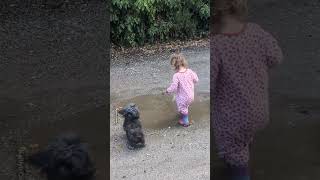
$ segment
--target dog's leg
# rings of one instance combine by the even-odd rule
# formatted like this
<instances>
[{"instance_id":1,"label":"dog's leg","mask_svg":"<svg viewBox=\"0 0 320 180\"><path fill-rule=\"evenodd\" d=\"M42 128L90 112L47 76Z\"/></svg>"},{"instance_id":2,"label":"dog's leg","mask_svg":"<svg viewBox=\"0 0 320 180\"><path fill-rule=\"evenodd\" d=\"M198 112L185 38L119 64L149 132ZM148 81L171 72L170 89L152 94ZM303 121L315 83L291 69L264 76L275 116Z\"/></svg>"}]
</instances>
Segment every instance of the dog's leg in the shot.
<instances>
[{"instance_id":1,"label":"dog's leg","mask_svg":"<svg viewBox=\"0 0 320 180\"><path fill-rule=\"evenodd\" d=\"M130 150L133 150L135 148L128 143L127 144L127 148Z\"/></svg>"}]
</instances>

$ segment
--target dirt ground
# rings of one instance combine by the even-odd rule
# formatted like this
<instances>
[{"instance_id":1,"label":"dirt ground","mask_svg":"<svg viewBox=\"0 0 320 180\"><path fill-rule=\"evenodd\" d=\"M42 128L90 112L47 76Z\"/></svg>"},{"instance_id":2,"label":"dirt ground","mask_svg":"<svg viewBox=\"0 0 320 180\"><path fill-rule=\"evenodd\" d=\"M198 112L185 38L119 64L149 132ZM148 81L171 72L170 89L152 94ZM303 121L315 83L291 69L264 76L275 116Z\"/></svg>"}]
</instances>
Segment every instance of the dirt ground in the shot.
<instances>
[{"instance_id":1,"label":"dirt ground","mask_svg":"<svg viewBox=\"0 0 320 180\"><path fill-rule=\"evenodd\" d=\"M106 97L108 66L108 53L107 18L106 4L102 1L87 1L83 0L75 1L71 0L66 3L59 4L66 1L13 1L1 1L0 12L0 105L1 109L0 114L0 180L13 180L17 179L19 160L16 156L20 147L35 143L43 147L48 139L66 130L73 130L79 133L85 141L89 141L93 156L98 168L97 179L105 179L108 155L106 150L107 140L103 140L107 135L107 114ZM35 172L35 176L25 173L25 179L38 179ZM47 2L42 7L41 2Z\"/></svg>"},{"instance_id":2,"label":"dirt ground","mask_svg":"<svg viewBox=\"0 0 320 180\"><path fill-rule=\"evenodd\" d=\"M191 108L190 116L194 123L191 127L183 128L176 125L177 121L175 105L172 101L172 97L160 95L170 84L174 72L170 66L169 58L171 54L169 51L154 55L149 56L143 55L135 55L128 57L122 56L112 59L110 88L111 96L110 146L111 180L122 179L178 179L210 179L210 139L209 116L209 74L210 70L209 65L209 49L208 42L206 46L199 48L188 48L182 50L189 62L189 67L197 73L200 79L199 83L196 87L196 99ZM119 123L115 125L115 108L124 105L129 102L137 103L141 113L141 120L145 131L146 141L146 147L138 151L132 151L127 149L125 136L122 126L123 121L119 117Z\"/></svg>"}]
</instances>

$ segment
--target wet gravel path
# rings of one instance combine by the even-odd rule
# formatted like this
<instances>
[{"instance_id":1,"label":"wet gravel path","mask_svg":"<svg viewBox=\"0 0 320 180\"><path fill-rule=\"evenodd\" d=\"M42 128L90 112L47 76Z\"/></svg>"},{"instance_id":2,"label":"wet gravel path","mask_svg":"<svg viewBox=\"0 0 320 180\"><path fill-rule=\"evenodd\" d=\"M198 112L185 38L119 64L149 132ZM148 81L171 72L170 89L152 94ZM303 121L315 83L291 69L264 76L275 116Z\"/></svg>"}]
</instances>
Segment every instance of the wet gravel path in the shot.
<instances>
[{"instance_id":1,"label":"wet gravel path","mask_svg":"<svg viewBox=\"0 0 320 180\"><path fill-rule=\"evenodd\" d=\"M147 147L138 151L132 151L127 149L125 145L126 141L121 125L122 121L118 124L114 124L112 120L110 123L111 129L110 141L111 175L111 180L124 179L136 180L145 179L173 179L178 180L187 179L192 180L199 179L204 180L210 178L210 143L209 114L200 122L196 123L188 128L184 128L176 126L166 128L158 130L152 129L145 129ZM170 66L169 59L170 53L165 52L160 54L149 56L133 56L128 59L123 57L123 60L113 59L110 75L111 81L111 110L114 110L113 106L122 100L137 96L144 95L161 94L170 83L173 72ZM209 47L202 48L189 48L182 51L188 59L190 68L194 70L198 74L200 81L196 88L198 93L209 93ZM111 113L111 121L114 117L114 113Z\"/></svg>"}]
</instances>

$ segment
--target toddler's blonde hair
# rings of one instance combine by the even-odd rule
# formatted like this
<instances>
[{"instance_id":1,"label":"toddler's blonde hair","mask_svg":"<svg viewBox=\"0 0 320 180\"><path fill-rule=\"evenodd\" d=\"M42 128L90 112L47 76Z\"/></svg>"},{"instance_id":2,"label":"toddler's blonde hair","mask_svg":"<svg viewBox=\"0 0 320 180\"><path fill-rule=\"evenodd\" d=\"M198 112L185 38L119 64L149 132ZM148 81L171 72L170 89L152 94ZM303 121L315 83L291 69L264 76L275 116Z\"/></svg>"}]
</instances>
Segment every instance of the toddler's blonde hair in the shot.
<instances>
[{"instance_id":1,"label":"toddler's blonde hair","mask_svg":"<svg viewBox=\"0 0 320 180\"><path fill-rule=\"evenodd\" d=\"M248 0L215 0L215 2L213 12L213 19L214 21L218 21L220 20L222 16L229 15L234 15L242 19L246 17L248 13Z\"/></svg>"},{"instance_id":2,"label":"toddler's blonde hair","mask_svg":"<svg viewBox=\"0 0 320 180\"><path fill-rule=\"evenodd\" d=\"M221 25L221 21L224 16L229 15L235 16L237 18L241 21L245 20L248 14L248 0L215 0L211 16L210 21L210 36L212 36L219 33L220 31Z\"/></svg>"},{"instance_id":3,"label":"toddler's blonde hair","mask_svg":"<svg viewBox=\"0 0 320 180\"><path fill-rule=\"evenodd\" d=\"M175 53L177 54L173 54L170 59L170 64L176 69L174 70L179 70L180 67L184 67L187 68L188 66L188 64L186 58L180 53Z\"/></svg>"}]
</instances>

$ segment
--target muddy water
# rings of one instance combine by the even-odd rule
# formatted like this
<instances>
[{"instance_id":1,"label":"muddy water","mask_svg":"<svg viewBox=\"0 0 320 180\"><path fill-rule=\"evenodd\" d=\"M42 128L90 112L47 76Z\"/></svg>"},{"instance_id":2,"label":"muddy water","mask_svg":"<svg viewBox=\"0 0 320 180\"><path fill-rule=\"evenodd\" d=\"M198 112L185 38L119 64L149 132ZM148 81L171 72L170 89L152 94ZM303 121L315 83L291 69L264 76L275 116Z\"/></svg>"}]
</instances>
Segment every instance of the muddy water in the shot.
<instances>
[{"instance_id":1,"label":"muddy water","mask_svg":"<svg viewBox=\"0 0 320 180\"><path fill-rule=\"evenodd\" d=\"M106 109L108 107L104 107L94 108L74 115L68 118L59 121L53 124L49 127L37 127L33 128L31 134L32 142L40 145L40 147L45 147L50 139L60 134L60 133L72 131L78 134L82 137L84 141L88 142L90 147L90 153L95 164L97 169L96 180L105 180L106 175L107 159L108 154L107 153L107 144L108 140L106 139L107 135L106 127L108 122L106 117L108 117Z\"/></svg>"},{"instance_id":2,"label":"muddy water","mask_svg":"<svg viewBox=\"0 0 320 180\"><path fill-rule=\"evenodd\" d=\"M319 171L320 163L319 152L320 142L319 144L320 132L320 99L308 98L291 98L280 96L274 96L271 100L271 122L269 127L264 131L257 135L256 141L252 148L252 164L255 170L253 176L257 179L265 180L272 179L283 179L300 180L298 179L314 180L319 179L320 175Z\"/></svg>"},{"instance_id":3,"label":"muddy water","mask_svg":"<svg viewBox=\"0 0 320 180\"><path fill-rule=\"evenodd\" d=\"M173 96L161 95L143 95L128 99L120 102L120 106L124 106L128 103L135 103L138 107L140 111L140 117L144 128L153 129L158 129L165 128L177 125L177 122L179 117L176 106ZM195 123L201 122L203 120L209 120L209 109L210 105L209 96L210 95L202 93L195 96L195 100L190 107L189 114L190 114L189 118Z\"/></svg>"}]
</instances>

